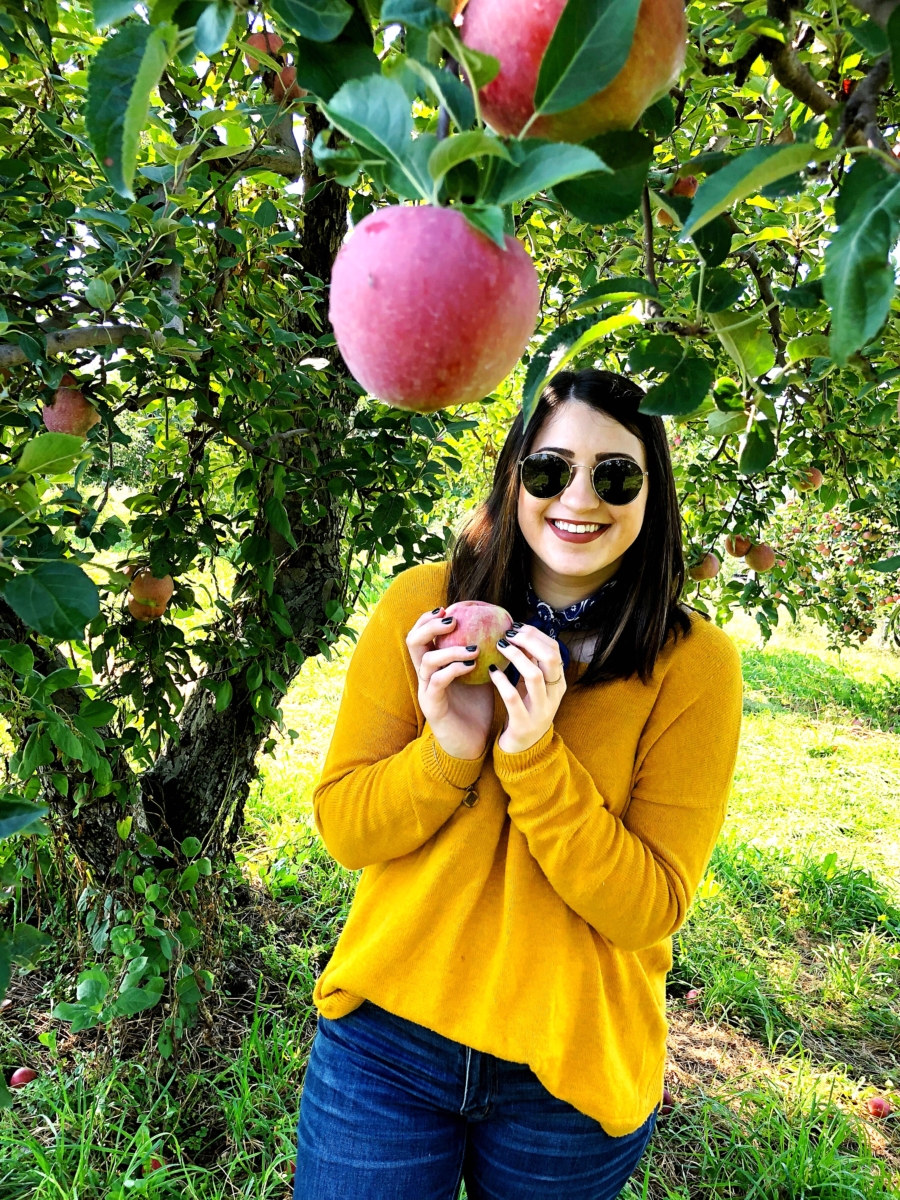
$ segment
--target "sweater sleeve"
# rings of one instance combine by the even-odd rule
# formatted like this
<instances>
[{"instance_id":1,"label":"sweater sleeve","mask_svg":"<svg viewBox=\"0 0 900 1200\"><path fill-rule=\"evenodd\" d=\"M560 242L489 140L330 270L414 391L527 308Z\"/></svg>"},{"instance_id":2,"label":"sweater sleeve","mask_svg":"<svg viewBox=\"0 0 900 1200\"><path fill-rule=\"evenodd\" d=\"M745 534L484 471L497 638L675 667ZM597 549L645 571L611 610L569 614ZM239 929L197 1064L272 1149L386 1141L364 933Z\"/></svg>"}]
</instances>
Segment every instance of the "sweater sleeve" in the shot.
<instances>
[{"instance_id":1,"label":"sweater sleeve","mask_svg":"<svg viewBox=\"0 0 900 1200\"><path fill-rule=\"evenodd\" d=\"M403 575L383 597L359 639L348 670L338 716L320 782L313 793L315 823L330 854L346 868L355 869L400 857L418 849L450 818L480 774L484 759L462 760L447 754L439 745L416 704L416 680L404 638L422 610L403 602Z\"/></svg>"},{"instance_id":2,"label":"sweater sleeve","mask_svg":"<svg viewBox=\"0 0 900 1200\"><path fill-rule=\"evenodd\" d=\"M591 777L553 729L527 751L507 755L494 743L494 767L510 798L508 813L557 894L612 945L629 952L647 948L675 932L682 925L694 894L702 878L723 823L737 753L742 701L741 662L732 642L723 632L706 630L702 653L674 654L639 743L630 801L621 818L613 814ZM599 738L615 736L615 728L596 731Z\"/></svg>"}]
</instances>

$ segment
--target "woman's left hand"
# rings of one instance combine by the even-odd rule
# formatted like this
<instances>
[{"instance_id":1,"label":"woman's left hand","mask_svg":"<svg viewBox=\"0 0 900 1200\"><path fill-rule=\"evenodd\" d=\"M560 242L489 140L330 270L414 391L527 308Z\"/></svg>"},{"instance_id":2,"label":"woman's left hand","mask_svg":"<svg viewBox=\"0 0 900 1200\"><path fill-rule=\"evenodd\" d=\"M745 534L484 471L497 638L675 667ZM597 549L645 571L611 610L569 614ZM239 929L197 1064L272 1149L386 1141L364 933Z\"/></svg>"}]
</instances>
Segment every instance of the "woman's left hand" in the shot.
<instances>
[{"instance_id":1,"label":"woman's left hand","mask_svg":"<svg viewBox=\"0 0 900 1200\"><path fill-rule=\"evenodd\" d=\"M507 723L498 741L499 748L507 753L517 753L528 749L541 739L550 727L566 689L566 683L558 642L533 626L521 626L511 637L509 633L497 643L500 650L521 675L518 685L513 685L500 669L491 670L490 677L504 702L508 716Z\"/></svg>"}]
</instances>

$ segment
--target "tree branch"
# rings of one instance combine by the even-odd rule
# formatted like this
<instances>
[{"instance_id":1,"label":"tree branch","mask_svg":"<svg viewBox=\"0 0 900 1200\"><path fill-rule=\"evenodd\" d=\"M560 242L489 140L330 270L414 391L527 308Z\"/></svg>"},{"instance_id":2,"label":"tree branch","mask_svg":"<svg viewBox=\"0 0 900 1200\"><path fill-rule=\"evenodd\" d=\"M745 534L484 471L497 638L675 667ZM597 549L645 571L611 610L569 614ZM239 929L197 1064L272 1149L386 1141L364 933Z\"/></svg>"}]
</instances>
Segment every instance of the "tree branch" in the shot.
<instances>
[{"instance_id":1,"label":"tree branch","mask_svg":"<svg viewBox=\"0 0 900 1200\"><path fill-rule=\"evenodd\" d=\"M162 344L163 336L140 326L124 325L94 325L47 333L44 339L46 355L66 354L77 349L108 345L121 346L126 337L135 337L144 341ZM16 366L26 361L27 356L19 346L8 342L0 342L0 367Z\"/></svg>"}]
</instances>

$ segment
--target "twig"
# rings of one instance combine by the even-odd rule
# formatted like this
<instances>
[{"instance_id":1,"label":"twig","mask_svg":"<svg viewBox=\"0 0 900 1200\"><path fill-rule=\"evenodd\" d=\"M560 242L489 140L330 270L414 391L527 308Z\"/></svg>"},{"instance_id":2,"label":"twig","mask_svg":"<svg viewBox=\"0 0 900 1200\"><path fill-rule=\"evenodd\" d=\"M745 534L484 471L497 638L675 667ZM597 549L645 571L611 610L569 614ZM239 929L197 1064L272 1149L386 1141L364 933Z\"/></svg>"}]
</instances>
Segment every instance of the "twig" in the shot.
<instances>
[{"instance_id":1,"label":"twig","mask_svg":"<svg viewBox=\"0 0 900 1200\"><path fill-rule=\"evenodd\" d=\"M645 273L649 281L656 290L657 286L653 248L653 236L652 213L648 187L645 183L642 196L643 233L643 242L645 261ZM661 311L654 315L661 315Z\"/></svg>"}]
</instances>

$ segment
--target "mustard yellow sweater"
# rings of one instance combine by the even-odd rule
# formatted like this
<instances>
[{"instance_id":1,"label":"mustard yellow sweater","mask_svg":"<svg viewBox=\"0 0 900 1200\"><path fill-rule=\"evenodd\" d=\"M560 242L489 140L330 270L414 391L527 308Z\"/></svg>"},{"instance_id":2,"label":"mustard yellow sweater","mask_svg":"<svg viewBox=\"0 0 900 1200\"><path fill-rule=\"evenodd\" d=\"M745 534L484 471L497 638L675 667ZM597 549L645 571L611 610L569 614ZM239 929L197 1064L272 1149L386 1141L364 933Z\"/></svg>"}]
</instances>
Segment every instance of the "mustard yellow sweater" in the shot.
<instances>
[{"instance_id":1,"label":"mustard yellow sweater","mask_svg":"<svg viewBox=\"0 0 900 1200\"><path fill-rule=\"evenodd\" d=\"M660 1101L666 1048L665 977L671 966L671 935L682 925L722 825L738 746L742 688L739 657L729 637L715 625L693 616L690 634L665 648L648 685L634 679L566 692L551 730L526 752L504 753L496 743L506 710L496 697L494 727L483 759L458 760L439 748L417 704L417 681L403 639L420 614L445 602L447 564L429 564L406 571L389 587L364 630L352 658L334 735L314 800L315 822L330 853L347 868L364 868L345 929L315 989L314 1001L325 1018L339 1019L366 1000L472 1048L530 1066L549 1092L599 1121L612 1137L637 1129ZM472 807L460 803L472 783L479 797ZM573 661L570 682L586 668Z\"/></svg>"}]
</instances>

